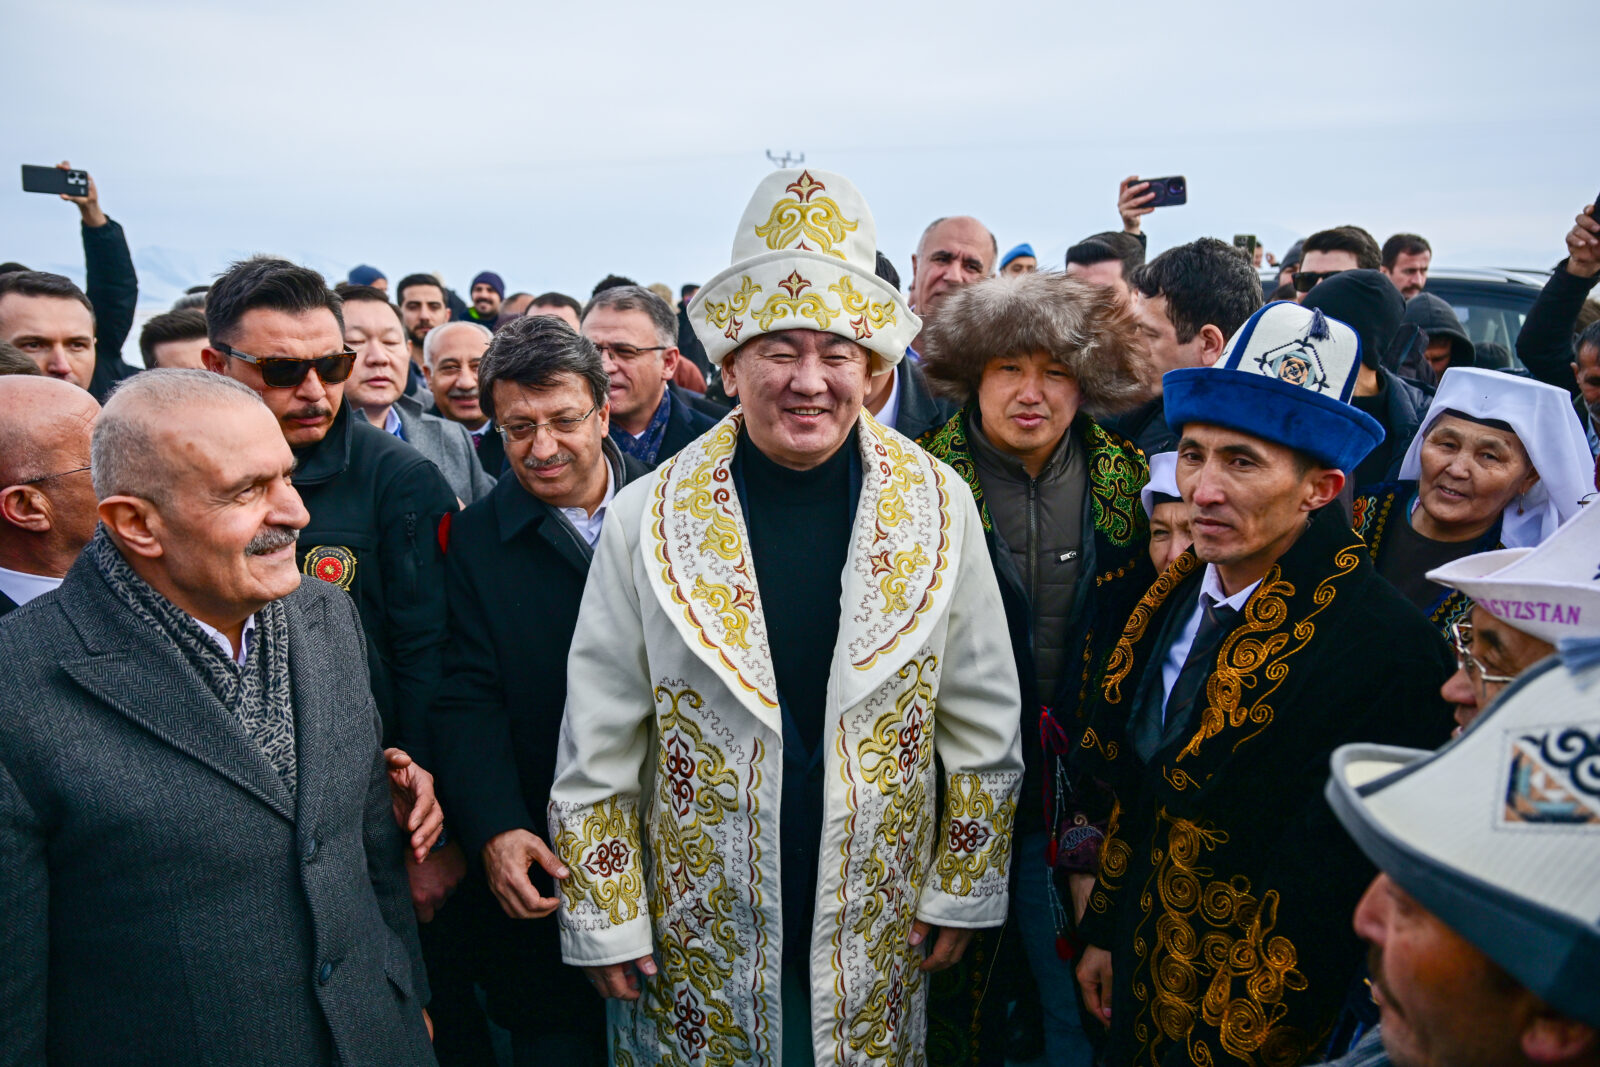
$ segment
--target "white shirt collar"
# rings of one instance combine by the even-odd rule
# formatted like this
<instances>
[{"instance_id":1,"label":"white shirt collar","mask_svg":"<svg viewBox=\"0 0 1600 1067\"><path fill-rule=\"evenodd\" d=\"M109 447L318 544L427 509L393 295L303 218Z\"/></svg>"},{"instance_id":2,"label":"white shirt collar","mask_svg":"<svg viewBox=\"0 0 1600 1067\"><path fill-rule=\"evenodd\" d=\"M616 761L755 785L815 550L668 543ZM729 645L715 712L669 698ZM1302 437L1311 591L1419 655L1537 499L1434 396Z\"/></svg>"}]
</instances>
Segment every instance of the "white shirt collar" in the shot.
<instances>
[{"instance_id":1,"label":"white shirt collar","mask_svg":"<svg viewBox=\"0 0 1600 1067\"><path fill-rule=\"evenodd\" d=\"M1236 611L1242 611L1245 604L1261 583L1260 578L1229 598L1222 587L1217 569L1214 564L1208 564L1203 575L1201 589L1202 597L1209 596L1213 603L1226 605Z\"/></svg>"},{"instance_id":2,"label":"white shirt collar","mask_svg":"<svg viewBox=\"0 0 1600 1067\"><path fill-rule=\"evenodd\" d=\"M601 502L592 515L588 514L583 507L559 508L561 512L592 548L597 542L606 512L615 495L615 480L609 458L602 456L607 478L607 487Z\"/></svg>"},{"instance_id":3,"label":"white shirt collar","mask_svg":"<svg viewBox=\"0 0 1600 1067\"><path fill-rule=\"evenodd\" d=\"M481 438L487 433L493 429L494 425L493 420L487 420L478 429L468 429L469 434L475 438Z\"/></svg>"},{"instance_id":4,"label":"white shirt collar","mask_svg":"<svg viewBox=\"0 0 1600 1067\"><path fill-rule=\"evenodd\" d=\"M891 390L879 412L873 416L883 426L894 428L898 414L899 398L899 382L898 367L890 369L887 373L891 375Z\"/></svg>"},{"instance_id":5,"label":"white shirt collar","mask_svg":"<svg viewBox=\"0 0 1600 1067\"><path fill-rule=\"evenodd\" d=\"M46 576L0 568L0 590L19 607L37 597L53 590L61 584L62 578Z\"/></svg>"},{"instance_id":6,"label":"white shirt collar","mask_svg":"<svg viewBox=\"0 0 1600 1067\"><path fill-rule=\"evenodd\" d=\"M401 421L399 417L395 406L391 405L387 412L382 429L386 432L397 437L400 436L401 426Z\"/></svg>"},{"instance_id":7,"label":"white shirt collar","mask_svg":"<svg viewBox=\"0 0 1600 1067\"><path fill-rule=\"evenodd\" d=\"M197 618L190 616L193 620L213 641L222 651L238 665L242 666L246 660L257 621L257 616L253 614L245 621L241 634L239 649L235 652L226 636L219 630Z\"/></svg>"}]
</instances>

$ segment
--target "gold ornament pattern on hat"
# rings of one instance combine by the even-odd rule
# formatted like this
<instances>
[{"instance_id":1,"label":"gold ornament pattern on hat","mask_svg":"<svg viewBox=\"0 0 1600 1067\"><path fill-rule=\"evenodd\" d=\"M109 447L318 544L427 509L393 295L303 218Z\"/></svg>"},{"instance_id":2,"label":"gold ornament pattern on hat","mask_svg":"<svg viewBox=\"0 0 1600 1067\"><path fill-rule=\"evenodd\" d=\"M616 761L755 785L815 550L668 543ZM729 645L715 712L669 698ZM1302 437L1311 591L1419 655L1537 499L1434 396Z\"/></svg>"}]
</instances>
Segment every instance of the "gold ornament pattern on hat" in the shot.
<instances>
[{"instance_id":1,"label":"gold ornament pattern on hat","mask_svg":"<svg viewBox=\"0 0 1600 1067\"><path fill-rule=\"evenodd\" d=\"M849 276L843 276L827 289L839 297L843 309L830 305L821 294L804 292L813 285L795 269L779 284L789 295L772 294L753 314L761 330L768 331L778 319L792 315L810 319L821 330L827 330L836 316L856 314L849 322L857 340L871 338L874 329L896 323L893 303L871 301L856 289ZM737 316L747 311L752 300L763 288L744 275L740 289L725 302L708 302L706 306L706 322L723 329L724 336L736 342L745 324Z\"/></svg>"},{"instance_id":2,"label":"gold ornament pattern on hat","mask_svg":"<svg viewBox=\"0 0 1600 1067\"><path fill-rule=\"evenodd\" d=\"M795 195L795 199L784 198L775 204L766 223L755 228L756 235L765 239L768 248L773 250L788 247L798 238L803 238L795 247L800 250L820 251L843 260L845 255L833 247L844 240L847 234L856 230L859 222L845 218L838 204L830 197L816 195L826 190L826 185L812 178L808 171L802 171L801 176L784 190ZM804 237L814 241L818 247L813 249L806 244Z\"/></svg>"}]
</instances>

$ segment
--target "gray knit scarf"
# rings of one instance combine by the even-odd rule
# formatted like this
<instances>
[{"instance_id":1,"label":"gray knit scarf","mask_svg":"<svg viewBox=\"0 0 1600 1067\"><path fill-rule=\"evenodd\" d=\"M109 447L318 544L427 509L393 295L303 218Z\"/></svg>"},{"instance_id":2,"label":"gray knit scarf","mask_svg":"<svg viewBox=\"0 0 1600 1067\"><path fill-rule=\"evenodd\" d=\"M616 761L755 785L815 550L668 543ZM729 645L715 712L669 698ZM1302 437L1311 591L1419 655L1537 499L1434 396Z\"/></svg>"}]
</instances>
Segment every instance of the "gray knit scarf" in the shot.
<instances>
[{"instance_id":1,"label":"gray knit scarf","mask_svg":"<svg viewBox=\"0 0 1600 1067\"><path fill-rule=\"evenodd\" d=\"M188 614L169 601L135 573L101 526L85 550L114 594L140 618L168 639L195 669L224 707L234 713L284 782L292 799L298 784L291 683L289 670L287 613L280 601L270 602L257 613L257 622L243 667L236 664Z\"/></svg>"}]
</instances>

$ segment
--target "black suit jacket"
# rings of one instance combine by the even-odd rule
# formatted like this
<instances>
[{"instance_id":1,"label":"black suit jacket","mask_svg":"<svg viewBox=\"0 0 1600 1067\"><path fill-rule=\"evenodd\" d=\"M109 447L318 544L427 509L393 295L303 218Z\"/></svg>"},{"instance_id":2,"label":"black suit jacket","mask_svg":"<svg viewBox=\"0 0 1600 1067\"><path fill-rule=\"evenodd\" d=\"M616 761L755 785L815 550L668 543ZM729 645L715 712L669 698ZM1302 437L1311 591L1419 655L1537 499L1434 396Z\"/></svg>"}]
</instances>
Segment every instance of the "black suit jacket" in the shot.
<instances>
[{"instance_id":1,"label":"black suit jacket","mask_svg":"<svg viewBox=\"0 0 1600 1067\"><path fill-rule=\"evenodd\" d=\"M448 519L443 526L451 634L445 662L445 679L430 716L436 761L434 772L451 828L475 863L486 841L503 832L522 827L549 841L546 814L566 696L566 660L593 551L559 513L530 495L513 476L502 479L488 496ZM492 941L486 986L503 1025L595 1033L604 1026L604 1008L578 969L563 965L555 920L514 920L494 905L482 935ZM606 443L614 474L624 483L647 473L645 466ZM554 891L547 876L535 867L533 877L543 894Z\"/></svg>"},{"instance_id":2,"label":"black suit jacket","mask_svg":"<svg viewBox=\"0 0 1600 1067\"><path fill-rule=\"evenodd\" d=\"M0 1064L434 1064L421 1013L427 991L403 860L404 843L393 819L358 617L349 596L309 579L286 599L299 771L295 799L233 713L221 704L176 647L114 597L90 559L80 558L61 587L14 612L0 629L0 925Z\"/></svg>"},{"instance_id":3,"label":"black suit jacket","mask_svg":"<svg viewBox=\"0 0 1600 1067\"><path fill-rule=\"evenodd\" d=\"M673 399L670 409L661 447L658 453L656 462L658 466L675 455L688 444L715 425L720 419L693 405L690 394L676 386L669 385L668 389Z\"/></svg>"},{"instance_id":4,"label":"black suit jacket","mask_svg":"<svg viewBox=\"0 0 1600 1067\"><path fill-rule=\"evenodd\" d=\"M944 425L961 407L956 401L934 395L923 372L912 360L903 358L894 372L898 375L899 403L894 429L912 440L917 440L925 434Z\"/></svg>"}]
</instances>

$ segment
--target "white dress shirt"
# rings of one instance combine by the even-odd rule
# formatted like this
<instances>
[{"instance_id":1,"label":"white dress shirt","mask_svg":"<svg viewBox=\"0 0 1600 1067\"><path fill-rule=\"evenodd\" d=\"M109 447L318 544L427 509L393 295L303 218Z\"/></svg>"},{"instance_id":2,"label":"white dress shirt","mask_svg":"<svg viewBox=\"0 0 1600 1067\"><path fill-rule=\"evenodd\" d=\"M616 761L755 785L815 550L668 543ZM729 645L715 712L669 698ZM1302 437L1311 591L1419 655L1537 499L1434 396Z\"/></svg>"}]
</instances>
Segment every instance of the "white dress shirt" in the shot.
<instances>
[{"instance_id":1,"label":"white dress shirt","mask_svg":"<svg viewBox=\"0 0 1600 1067\"><path fill-rule=\"evenodd\" d=\"M602 459L607 475L607 487L601 502L592 515L588 514L582 507L560 508L561 512L574 528L586 540L592 549L598 540L606 512L615 495L615 481L609 460Z\"/></svg>"},{"instance_id":2,"label":"white dress shirt","mask_svg":"<svg viewBox=\"0 0 1600 1067\"><path fill-rule=\"evenodd\" d=\"M385 420L382 428L385 432L397 437L401 437L401 430L402 424L395 407L391 405L387 411Z\"/></svg>"},{"instance_id":3,"label":"white dress shirt","mask_svg":"<svg viewBox=\"0 0 1600 1067\"><path fill-rule=\"evenodd\" d=\"M192 616L193 621L216 643L221 650L239 666L244 666L258 618L253 614L246 621L242 629L239 648L235 651L227 637L219 630L199 619Z\"/></svg>"},{"instance_id":4,"label":"white dress shirt","mask_svg":"<svg viewBox=\"0 0 1600 1067\"><path fill-rule=\"evenodd\" d=\"M1204 607L1208 603L1225 605L1237 611L1242 611L1246 602L1260 584L1260 579L1230 597L1224 594L1215 565L1208 563L1203 575L1200 595L1188 619L1174 641L1163 665L1163 720L1166 715L1165 703L1170 699L1172 691L1196 638L1203 616Z\"/></svg>"},{"instance_id":5,"label":"white dress shirt","mask_svg":"<svg viewBox=\"0 0 1600 1067\"><path fill-rule=\"evenodd\" d=\"M899 398L899 379L898 368L892 368L888 372L892 377L891 391L885 401L880 411L873 416L881 425L891 428L895 428L895 422L898 416Z\"/></svg>"},{"instance_id":6,"label":"white dress shirt","mask_svg":"<svg viewBox=\"0 0 1600 1067\"><path fill-rule=\"evenodd\" d=\"M16 604L20 607L33 599L58 587L64 579L0 568L0 590Z\"/></svg>"}]
</instances>

